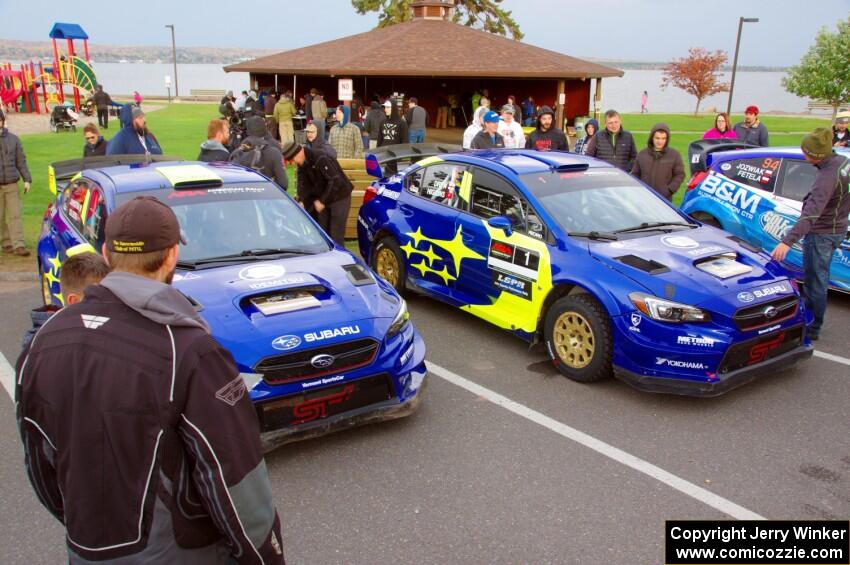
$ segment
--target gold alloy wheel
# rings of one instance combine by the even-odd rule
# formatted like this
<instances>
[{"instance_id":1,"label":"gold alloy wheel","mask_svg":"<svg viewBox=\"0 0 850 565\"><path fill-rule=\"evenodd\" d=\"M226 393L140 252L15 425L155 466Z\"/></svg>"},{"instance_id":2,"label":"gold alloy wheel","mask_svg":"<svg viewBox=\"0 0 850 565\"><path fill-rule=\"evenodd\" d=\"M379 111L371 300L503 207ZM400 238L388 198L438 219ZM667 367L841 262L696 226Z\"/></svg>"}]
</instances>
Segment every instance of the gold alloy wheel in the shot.
<instances>
[{"instance_id":1,"label":"gold alloy wheel","mask_svg":"<svg viewBox=\"0 0 850 565\"><path fill-rule=\"evenodd\" d=\"M399 277L399 266L397 258L394 252L388 247L384 247L378 251L376 259L376 270L378 274L393 286L397 285Z\"/></svg>"},{"instance_id":2,"label":"gold alloy wheel","mask_svg":"<svg viewBox=\"0 0 850 565\"><path fill-rule=\"evenodd\" d=\"M591 326L583 316L573 311L568 311L560 315L554 325L553 339L556 352L561 361L571 368L576 369L586 368L593 358L595 350L595 337Z\"/></svg>"}]
</instances>

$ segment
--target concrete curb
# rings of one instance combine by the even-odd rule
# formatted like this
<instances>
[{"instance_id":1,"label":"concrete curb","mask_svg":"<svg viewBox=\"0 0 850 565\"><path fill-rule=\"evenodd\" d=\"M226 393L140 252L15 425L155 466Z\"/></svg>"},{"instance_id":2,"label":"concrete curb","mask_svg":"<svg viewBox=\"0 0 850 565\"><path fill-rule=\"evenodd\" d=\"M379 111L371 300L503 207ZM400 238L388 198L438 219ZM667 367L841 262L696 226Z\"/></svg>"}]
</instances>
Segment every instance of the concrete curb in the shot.
<instances>
[{"instance_id":1,"label":"concrete curb","mask_svg":"<svg viewBox=\"0 0 850 565\"><path fill-rule=\"evenodd\" d=\"M0 282L36 282L38 278L36 274L32 272L0 272Z\"/></svg>"}]
</instances>

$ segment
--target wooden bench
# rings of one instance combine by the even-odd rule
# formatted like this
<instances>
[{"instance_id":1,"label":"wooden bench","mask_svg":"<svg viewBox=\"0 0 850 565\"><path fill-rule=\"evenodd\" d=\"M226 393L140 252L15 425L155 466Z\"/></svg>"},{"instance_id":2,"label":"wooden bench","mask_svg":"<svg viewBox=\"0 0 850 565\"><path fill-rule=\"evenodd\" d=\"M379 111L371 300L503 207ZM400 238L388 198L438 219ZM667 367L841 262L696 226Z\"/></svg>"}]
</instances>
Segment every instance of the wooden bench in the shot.
<instances>
[{"instance_id":1,"label":"wooden bench","mask_svg":"<svg viewBox=\"0 0 850 565\"><path fill-rule=\"evenodd\" d=\"M834 107L832 105L826 102L813 100L808 102L806 107L808 112L810 113L814 110L827 110L831 111ZM843 105L839 105L838 111L846 111L850 106L845 104Z\"/></svg>"},{"instance_id":2,"label":"wooden bench","mask_svg":"<svg viewBox=\"0 0 850 565\"><path fill-rule=\"evenodd\" d=\"M214 97L218 98L222 97L226 94L226 90L214 89L190 89L190 96L197 97Z\"/></svg>"},{"instance_id":3,"label":"wooden bench","mask_svg":"<svg viewBox=\"0 0 850 565\"><path fill-rule=\"evenodd\" d=\"M352 194L352 198L350 212L346 224L345 239L357 239L357 221L360 208L362 205L365 189L372 184L375 179L366 172L365 163L365 159L361 158L359 159L339 159L338 161L347 177L351 180L354 187Z\"/></svg>"}]
</instances>

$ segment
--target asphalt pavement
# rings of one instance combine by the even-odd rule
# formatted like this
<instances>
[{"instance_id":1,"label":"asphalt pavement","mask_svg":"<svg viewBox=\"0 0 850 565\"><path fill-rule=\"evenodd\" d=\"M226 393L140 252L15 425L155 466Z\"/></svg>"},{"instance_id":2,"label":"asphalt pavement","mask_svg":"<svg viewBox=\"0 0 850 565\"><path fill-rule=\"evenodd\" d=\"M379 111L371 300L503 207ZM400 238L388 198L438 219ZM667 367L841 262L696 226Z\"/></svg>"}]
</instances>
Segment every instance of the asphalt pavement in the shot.
<instances>
[{"instance_id":1,"label":"asphalt pavement","mask_svg":"<svg viewBox=\"0 0 850 565\"><path fill-rule=\"evenodd\" d=\"M831 295L825 330L812 360L709 400L640 393L615 380L585 385L559 377L542 350L529 350L525 343L463 312L419 296L408 300L414 322L425 339L432 370L422 408L414 416L286 446L266 456L275 498L284 526L284 548L290 564L358 563L663 563L664 519L717 519L760 516L772 519L849 519L850 511L850 436L847 427L850 386L850 296ZM0 469L0 542L3 563L57 563L65 561L63 529L38 503L24 473L12 400L0 400ZM0 352L14 365L21 335L29 325L28 310L39 303L39 288L34 283L0 283Z\"/></svg>"}]
</instances>

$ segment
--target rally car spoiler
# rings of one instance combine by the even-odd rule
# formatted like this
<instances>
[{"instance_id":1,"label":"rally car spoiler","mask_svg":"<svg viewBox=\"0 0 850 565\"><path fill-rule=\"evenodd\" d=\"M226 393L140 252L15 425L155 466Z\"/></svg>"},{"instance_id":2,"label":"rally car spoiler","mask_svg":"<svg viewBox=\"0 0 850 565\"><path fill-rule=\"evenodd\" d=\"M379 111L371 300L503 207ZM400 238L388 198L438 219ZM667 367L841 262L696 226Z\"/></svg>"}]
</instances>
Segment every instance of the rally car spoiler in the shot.
<instances>
[{"instance_id":1,"label":"rally car spoiler","mask_svg":"<svg viewBox=\"0 0 850 565\"><path fill-rule=\"evenodd\" d=\"M688 147L688 158L691 174L692 176L707 169L707 164L708 156L713 153L718 152L742 149L754 148L758 146L735 140L725 139L701 139L690 143Z\"/></svg>"},{"instance_id":2,"label":"rally car spoiler","mask_svg":"<svg viewBox=\"0 0 850 565\"><path fill-rule=\"evenodd\" d=\"M53 194L57 193L60 183L62 188L84 170L103 167L167 161L183 161L181 157L160 155L127 155L98 156L81 158L55 162L48 165L48 187Z\"/></svg>"},{"instance_id":3,"label":"rally car spoiler","mask_svg":"<svg viewBox=\"0 0 850 565\"><path fill-rule=\"evenodd\" d=\"M374 148L366 155L366 170L369 175L379 178L384 178L384 169L386 165L394 164L400 161L409 161L413 163L425 158L438 156L444 154L463 151L462 146L454 144L424 143L414 144L408 143L385 146ZM390 167L392 171L396 167Z\"/></svg>"}]
</instances>

